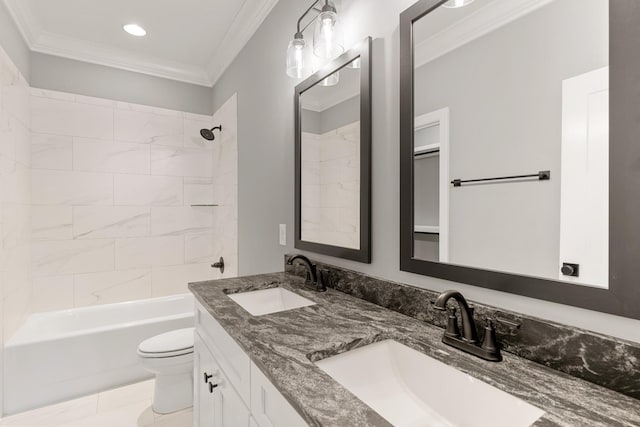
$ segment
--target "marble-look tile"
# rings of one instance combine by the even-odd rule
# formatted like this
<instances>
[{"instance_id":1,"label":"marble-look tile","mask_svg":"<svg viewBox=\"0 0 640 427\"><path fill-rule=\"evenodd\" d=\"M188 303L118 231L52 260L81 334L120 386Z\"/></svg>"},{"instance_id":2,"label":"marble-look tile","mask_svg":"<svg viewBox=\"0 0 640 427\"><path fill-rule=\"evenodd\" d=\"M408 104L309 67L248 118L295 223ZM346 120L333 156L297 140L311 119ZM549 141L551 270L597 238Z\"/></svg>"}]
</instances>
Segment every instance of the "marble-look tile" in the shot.
<instances>
[{"instance_id":1,"label":"marble-look tile","mask_svg":"<svg viewBox=\"0 0 640 427\"><path fill-rule=\"evenodd\" d=\"M105 139L113 139L114 133L114 116L112 108L48 98L31 97L32 109L32 131L39 133Z\"/></svg>"},{"instance_id":2,"label":"marble-look tile","mask_svg":"<svg viewBox=\"0 0 640 427\"><path fill-rule=\"evenodd\" d=\"M152 270L152 297L158 297L183 293L188 292L188 283L214 279L220 277L220 271L212 268L209 263L199 263L197 264L190 264L162 267L154 267Z\"/></svg>"},{"instance_id":3,"label":"marble-look tile","mask_svg":"<svg viewBox=\"0 0 640 427\"><path fill-rule=\"evenodd\" d=\"M33 169L39 169L62 170L70 171L73 167L73 141L71 136L63 136L40 134L33 133L31 141L31 164Z\"/></svg>"},{"instance_id":4,"label":"marble-look tile","mask_svg":"<svg viewBox=\"0 0 640 427\"><path fill-rule=\"evenodd\" d=\"M182 117L157 114L148 112L115 109L115 139L120 141L175 146L182 146L183 132L183 122Z\"/></svg>"},{"instance_id":5,"label":"marble-look tile","mask_svg":"<svg viewBox=\"0 0 640 427\"><path fill-rule=\"evenodd\" d=\"M95 415L97 406L97 395L92 395L53 405L4 418L0 422L0 426L5 427L47 427L60 426L65 424L82 420Z\"/></svg>"},{"instance_id":6,"label":"marble-look tile","mask_svg":"<svg viewBox=\"0 0 640 427\"><path fill-rule=\"evenodd\" d=\"M200 129L212 129L212 128L220 125L220 123L214 124L213 118L209 117L205 120L199 119L195 120L185 117L184 122L184 128L183 145L187 148L197 148L209 150L212 150L214 146L219 140L218 130L214 131L216 135L216 141L211 141L205 140L200 133ZM225 123L223 126L223 132L224 132L226 125ZM203 118L207 116L200 116Z\"/></svg>"},{"instance_id":7,"label":"marble-look tile","mask_svg":"<svg viewBox=\"0 0 640 427\"><path fill-rule=\"evenodd\" d=\"M89 206L75 206L73 209L73 236L78 239L91 238L115 238L148 236L150 233L150 208L146 207L108 206L103 207Z\"/></svg>"},{"instance_id":8,"label":"marble-look tile","mask_svg":"<svg viewBox=\"0 0 640 427\"><path fill-rule=\"evenodd\" d=\"M14 118L27 128L30 128L31 123L30 104L30 98L28 85L20 73L16 69L16 74L12 73L11 80L8 85L3 85L0 89L2 92L2 109L10 116Z\"/></svg>"},{"instance_id":9,"label":"marble-look tile","mask_svg":"<svg viewBox=\"0 0 640 427\"><path fill-rule=\"evenodd\" d=\"M135 403L146 402L150 399L153 394L154 385L154 381L144 381L127 386L106 391L99 393L98 398L97 413L105 412Z\"/></svg>"},{"instance_id":10,"label":"marble-look tile","mask_svg":"<svg viewBox=\"0 0 640 427\"><path fill-rule=\"evenodd\" d=\"M31 132L29 128L18 120L13 117L9 117L9 132L13 142L14 156L16 162L28 167L31 165L31 151L30 146L31 136Z\"/></svg>"},{"instance_id":11,"label":"marble-look tile","mask_svg":"<svg viewBox=\"0 0 640 427\"><path fill-rule=\"evenodd\" d=\"M215 186L213 182L212 178L184 178L184 205L213 204L220 204L224 202L219 198L214 197Z\"/></svg>"},{"instance_id":12,"label":"marble-look tile","mask_svg":"<svg viewBox=\"0 0 640 427\"><path fill-rule=\"evenodd\" d=\"M167 266L184 264L184 240L183 236L169 236L165 237L152 237L125 239L117 239L115 248L116 268L120 270L130 268L139 268L155 266Z\"/></svg>"},{"instance_id":13,"label":"marble-look tile","mask_svg":"<svg viewBox=\"0 0 640 427\"><path fill-rule=\"evenodd\" d=\"M198 148L167 147L159 146L153 146L151 149L151 174L156 175L182 176L189 177L211 177L213 173L212 164L213 158L210 150Z\"/></svg>"},{"instance_id":14,"label":"marble-look tile","mask_svg":"<svg viewBox=\"0 0 640 427\"><path fill-rule=\"evenodd\" d=\"M113 270L115 265L114 252L114 241L106 239L90 240L48 241L33 241L32 246L32 272L35 277L106 271Z\"/></svg>"},{"instance_id":15,"label":"marble-look tile","mask_svg":"<svg viewBox=\"0 0 640 427\"><path fill-rule=\"evenodd\" d=\"M77 307L120 302L142 299L151 297L151 271L148 269L136 269L134 270L122 270L97 273L83 274L76 274L74 278L74 300Z\"/></svg>"},{"instance_id":16,"label":"marble-look tile","mask_svg":"<svg viewBox=\"0 0 640 427\"><path fill-rule=\"evenodd\" d=\"M151 231L152 235L175 235L187 233L191 234L203 232L210 232L214 224L214 216L219 207L152 207L151 212Z\"/></svg>"},{"instance_id":17,"label":"marble-look tile","mask_svg":"<svg viewBox=\"0 0 640 427\"><path fill-rule=\"evenodd\" d=\"M148 174L150 169L150 149L148 145L144 144L113 142L108 142L97 140L91 140L75 138L73 146L73 168L78 171L141 174Z\"/></svg>"},{"instance_id":18,"label":"marble-look tile","mask_svg":"<svg viewBox=\"0 0 640 427\"><path fill-rule=\"evenodd\" d=\"M2 319L5 340L9 340L24 322L30 313L30 299L31 293L28 286L25 286L11 291L5 290L3 299L0 303L2 307L3 314ZM4 277L4 281L8 282L12 280L9 274L8 277ZM28 284L28 280L20 282L23 284Z\"/></svg>"},{"instance_id":19,"label":"marble-look tile","mask_svg":"<svg viewBox=\"0 0 640 427\"><path fill-rule=\"evenodd\" d=\"M57 310L69 309L74 307L74 279L73 275L56 276L37 277L32 280L32 287L33 291L32 298L32 311L36 313Z\"/></svg>"},{"instance_id":20,"label":"marble-look tile","mask_svg":"<svg viewBox=\"0 0 640 427\"><path fill-rule=\"evenodd\" d=\"M117 175L114 177L115 195L115 205L144 206L169 206L182 205L183 201L183 179L179 177L151 176L142 175Z\"/></svg>"},{"instance_id":21,"label":"marble-look tile","mask_svg":"<svg viewBox=\"0 0 640 427\"><path fill-rule=\"evenodd\" d=\"M31 174L32 200L33 205L109 205L113 203L114 197L114 180L112 175L94 173L44 170L33 170Z\"/></svg>"},{"instance_id":22,"label":"marble-look tile","mask_svg":"<svg viewBox=\"0 0 640 427\"><path fill-rule=\"evenodd\" d=\"M151 380L106 391L89 396L29 411L0 420L0 426L13 427L158 427L187 427L193 425L193 410L190 408L171 414L164 415L153 413L151 406L154 382Z\"/></svg>"},{"instance_id":23,"label":"marble-look tile","mask_svg":"<svg viewBox=\"0 0 640 427\"><path fill-rule=\"evenodd\" d=\"M73 206L31 206L31 238L34 240L64 240L73 238Z\"/></svg>"},{"instance_id":24,"label":"marble-look tile","mask_svg":"<svg viewBox=\"0 0 640 427\"><path fill-rule=\"evenodd\" d=\"M199 234L187 235L185 237L185 263L198 263L209 262L211 263L216 260L225 253L216 253L216 245L215 243L216 237L215 233L197 233Z\"/></svg>"},{"instance_id":25,"label":"marble-look tile","mask_svg":"<svg viewBox=\"0 0 640 427\"><path fill-rule=\"evenodd\" d=\"M54 91L52 90L37 88L32 87L30 90L30 95L37 97L53 99L74 102L76 99L76 95L70 93Z\"/></svg>"}]
</instances>

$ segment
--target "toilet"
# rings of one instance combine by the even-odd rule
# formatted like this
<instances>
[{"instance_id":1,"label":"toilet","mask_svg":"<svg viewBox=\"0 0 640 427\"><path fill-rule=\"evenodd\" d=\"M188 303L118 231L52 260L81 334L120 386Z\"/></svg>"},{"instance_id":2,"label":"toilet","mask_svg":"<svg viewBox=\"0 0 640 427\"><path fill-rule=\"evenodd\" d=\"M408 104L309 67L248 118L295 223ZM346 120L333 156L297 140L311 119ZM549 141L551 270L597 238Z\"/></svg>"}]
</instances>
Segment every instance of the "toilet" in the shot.
<instances>
[{"instance_id":1,"label":"toilet","mask_svg":"<svg viewBox=\"0 0 640 427\"><path fill-rule=\"evenodd\" d=\"M153 400L153 411L160 414L167 414L187 408L193 405L193 362L194 328L184 328L154 336L140 343L137 351L140 362L145 369L155 374L155 386Z\"/></svg>"}]
</instances>

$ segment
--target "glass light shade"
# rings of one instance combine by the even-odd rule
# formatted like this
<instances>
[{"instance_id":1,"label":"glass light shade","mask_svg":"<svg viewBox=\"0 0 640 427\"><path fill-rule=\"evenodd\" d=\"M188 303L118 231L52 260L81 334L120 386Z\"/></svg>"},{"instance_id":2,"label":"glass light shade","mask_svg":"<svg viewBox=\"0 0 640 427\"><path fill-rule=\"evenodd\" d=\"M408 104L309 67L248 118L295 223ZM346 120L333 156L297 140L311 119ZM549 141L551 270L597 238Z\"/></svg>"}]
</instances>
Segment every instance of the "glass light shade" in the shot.
<instances>
[{"instance_id":1,"label":"glass light shade","mask_svg":"<svg viewBox=\"0 0 640 427\"><path fill-rule=\"evenodd\" d=\"M317 84L320 86L325 86L325 87L338 85L339 81L339 73L337 70L336 72L332 74Z\"/></svg>"},{"instance_id":2,"label":"glass light shade","mask_svg":"<svg viewBox=\"0 0 640 427\"><path fill-rule=\"evenodd\" d=\"M344 50L343 36L338 23L337 13L332 10L325 10L318 16L314 31L313 46L313 50L315 55L321 58L332 59L342 54Z\"/></svg>"},{"instance_id":3,"label":"glass light shade","mask_svg":"<svg viewBox=\"0 0 640 427\"><path fill-rule=\"evenodd\" d=\"M361 67L361 58L359 57L349 63L346 67L349 68L356 69L360 69Z\"/></svg>"},{"instance_id":4,"label":"glass light shade","mask_svg":"<svg viewBox=\"0 0 640 427\"><path fill-rule=\"evenodd\" d=\"M443 7L448 8L457 8L466 6L472 3L475 0L450 0L442 5Z\"/></svg>"},{"instance_id":5,"label":"glass light shade","mask_svg":"<svg viewBox=\"0 0 640 427\"><path fill-rule=\"evenodd\" d=\"M287 75L293 78L302 78L311 74L312 70L312 63L309 50L304 39L300 38L294 38L289 44L286 57L286 69Z\"/></svg>"}]
</instances>

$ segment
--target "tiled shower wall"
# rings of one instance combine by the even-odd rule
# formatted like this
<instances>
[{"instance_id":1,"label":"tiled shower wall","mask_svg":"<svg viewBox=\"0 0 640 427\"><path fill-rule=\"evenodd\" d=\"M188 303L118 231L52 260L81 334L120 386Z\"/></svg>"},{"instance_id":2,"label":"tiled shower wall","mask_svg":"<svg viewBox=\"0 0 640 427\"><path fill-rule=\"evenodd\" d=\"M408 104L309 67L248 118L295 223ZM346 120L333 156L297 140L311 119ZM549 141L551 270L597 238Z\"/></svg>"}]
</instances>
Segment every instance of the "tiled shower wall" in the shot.
<instances>
[{"instance_id":1,"label":"tiled shower wall","mask_svg":"<svg viewBox=\"0 0 640 427\"><path fill-rule=\"evenodd\" d=\"M303 131L302 167L302 217L301 232L303 240L351 248L359 248L360 240L360 207L358 203L360 188L360 122L358 121L320 135Z\"/></svg>"},{"instance_id":2,"label":"tiled shower wall","mask_svg":"<svg viewBox=\"0 0 640 427\"><path fill-rule=\"evenodd\" d=\"M4 51L0 47L0 237L0 313L0 338L2 343L12 335L29 313L30 309L31 292L29 284L30 250L30 182L29 175L30 153L30 127L29 88L26 81Z\"/></svg>"},{"instance_id":3,"label":"tiled shower wall","mask_svg":"<svg viewBox=\"0 0 640 427\"><path fill-rule=\"evenodd\" d=\"M223 255L226 263L225 277L237 275L237 127L235 95L212 117L31 88L32 133L31 154L32 209L31 213L33 308L35 312L132 300L187 292L187 282L221 277L220 271L210 268L211 263ZM224 131L212 143L203 139L198 131L221 124Z\"/></svg>"}]
</instances>

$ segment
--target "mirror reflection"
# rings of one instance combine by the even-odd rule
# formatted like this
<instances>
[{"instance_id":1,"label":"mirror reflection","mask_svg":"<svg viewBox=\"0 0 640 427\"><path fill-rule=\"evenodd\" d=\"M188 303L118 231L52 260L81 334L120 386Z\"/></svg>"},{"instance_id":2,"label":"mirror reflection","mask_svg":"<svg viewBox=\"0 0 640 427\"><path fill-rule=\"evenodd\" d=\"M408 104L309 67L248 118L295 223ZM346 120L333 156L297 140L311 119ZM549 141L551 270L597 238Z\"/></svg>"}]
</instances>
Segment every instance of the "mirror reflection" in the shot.
<instances>
[{"instance_id":1,"label":"mirror reflection","mask_svg":"<svg viewBox=\"0 0 640 427\"><path fill-rule=\"evenodd\" d=\"M329 245L360 250L360 80L359 57L355 60L304 92L300 95L301 142L301 240Z\"/></svg>"},{"instance_id":2,"label":"mirror reflection","mask_svg":"<svg viewBox=\"0 0 640 427\"><path fill-rule=\"evenodd\" d=\"M413 258L544 278L608 288L609 219L609 84L608 61L609 49L608 0L476 0L466 6L458 8L439 8L414 23L414 231Z\"/></svg>"}]
</instances>

